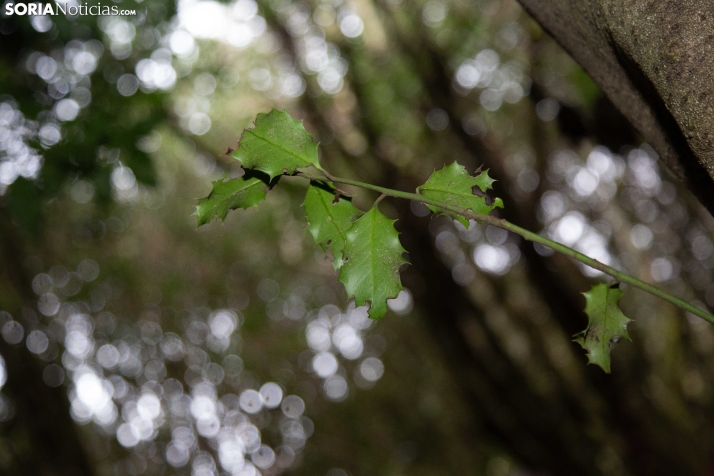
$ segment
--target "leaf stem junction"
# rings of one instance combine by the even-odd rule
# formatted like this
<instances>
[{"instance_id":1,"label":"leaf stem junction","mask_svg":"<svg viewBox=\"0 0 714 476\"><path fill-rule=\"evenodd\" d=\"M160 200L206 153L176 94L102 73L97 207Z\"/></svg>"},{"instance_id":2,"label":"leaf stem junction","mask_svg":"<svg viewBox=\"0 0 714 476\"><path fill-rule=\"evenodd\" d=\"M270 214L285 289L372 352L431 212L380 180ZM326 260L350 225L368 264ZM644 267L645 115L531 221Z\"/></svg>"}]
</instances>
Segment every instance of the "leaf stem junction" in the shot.
<instances>
[{"instance_id":1,"label":"leaf stem junction","mask_svg":"<svg viewBox=\"0 0 714 476\"><path fill-rule=\"evenodd\" d=\"M335 176L321 169L316 171L321 175L314 174L312 170L300 169L296 175L307 179L338 184L350 185L374 191L386 196L416 201L442 209L461 216L501 228L516 234L529 241L540 244L560 253L570 257L592 268L600 271L613 277L620 282L627 283L679 307L714 324L714 315L707 312L685 301L654 286L592 258L567 246L520 227L504 219L485 214L476 213L470 210L439 201L421 194L404 192Z\"/></svg>"}]
</instances>

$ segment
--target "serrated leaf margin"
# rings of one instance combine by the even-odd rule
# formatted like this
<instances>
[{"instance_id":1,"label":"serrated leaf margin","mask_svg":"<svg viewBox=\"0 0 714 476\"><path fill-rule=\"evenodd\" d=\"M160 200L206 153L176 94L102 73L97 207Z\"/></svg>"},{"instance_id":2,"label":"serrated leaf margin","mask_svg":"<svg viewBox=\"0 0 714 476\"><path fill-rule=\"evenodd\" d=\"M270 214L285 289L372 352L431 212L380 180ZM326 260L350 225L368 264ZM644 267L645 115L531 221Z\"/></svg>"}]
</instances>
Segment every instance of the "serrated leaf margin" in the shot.
<instances>
[{"instance_id":1,"label":"serrated leaf margin","mask_svg":"<svg viewBox=\"0 0 714 476\"><path fill-rule=\"evenodd\" d=\"M267 113L259 113L254 122L254 127L244 129L239 140L238 146L234 149L229 149L227 154L239 161L244 168L258 170L269 175L271 179L281 174L293 174L298 168L313 166L320 170L318 146L303 126L303 121L294 119L284 110L273 109ZM288 162L280 164L272 162L269 156L271 152L257 152L253 150L247 150L253 140L261 141L274 149L272 153L279 152L285 154L291 158ZM286 131L292 131L292 137L280 137L271 127L285 127ZM281 142L300 138L302 145L290 147ZM276 121L273 125L267 124L271 121ZM268 127L268 132L262 129ZM275 135L275 138L268 136Z\"/></svg>"},{"instance_id":2,"label":"serrated leaf margin","mask_svg":"<svg viewBox=\"0 0 714 476\"><path fill-rule=\"evenodd\" d=\"M243 176L235 178L229 179L224 175L221 179L212 182L212 189L208 196L199 199L193 215L197 217L197 226L199 227L210 222L215 218L225 221L227 214L231 211L239 208L246 209L257 206L259 202L263 200L267 193L277 180L269 183L265 175L247 172ZM210 210L202 211L201 206L207 204L214 198L217 193L221 193L220 189L228 186L231 184L244 184L244 186L224 195L224 201L233 203L224 203L213 207L213 213ZM239 201L239 195L248 191L252 192L243 203Z\"/></svg>"},{"instance_id":3,"label":"serrated leaf margin","mask_svg":"<svg viewBox=\"0 0 714 476\"><path fill-rule=\"evenodd\" d=\"M483 171L479 167L477 175L471 176L463 166L455 161L432 173L425 183L417 188L417 193L428 197L435 198L449 205L456 206L477 213L486 214L496 208L503 208L503 201L496 197L491 205L486 204L486 198L473 192L474 187L478 187L483 194L490 190L495 180L488 175L488 169ZM427 204L431 212L443 214L457 220L464 226L468 228L468 219L458 214L445 210L433 205ZM441 181L450 181L451 189L436 188L435 182L441 187Z\"/></svg>"},{"instance_id":4,"label":"serrated leaf margin","mask_svg":"<svg viewBox=\"0 0 714 476\"><path fill-rule=\"evenodd\" d=\"M588 325L585 330L575 335L573 341L579 344L585 350L588 357L588 363L598 365L608 374L611 370L611 361L610 354L614 346L623 338L631 340L627 331L627 324L633 320L623 314L618 304L624 292L618 288L618 284L610 285L602 283L593 286L590 291L582 293L586 299L586 306L585 311L588 316ZM600 320L609 320L610 322L599 323ZM604 312L600 307L604 304ZM601 329L605 325L605 330Z\"/></svg>"},{"instance_id":5,"label":"serrated leaf margin","mask_svg":"<svg viewBox=\"0 0 714 476\"><path fill-rule=\"evenodd\" d=\"M390 220L373 206L370 210L359 218L347 233L347 242L345 248L345 262L340 271L338 280L344 284L348 297L353 298L358 306L370 303L369 317L376 320L381 318L387 311L387 300L395 298L403 288L399 273L400 266L408 262L402 257L402 253L406 252L399 241L399 234L394 227L395 220ZM374 250L368 258L370 270L367 277L371 281L366 290L361 285L365 278L360 278L358 274L366 274L352 270L355 265L365 259L361 249L357 246L362 238L363 226L372 228L372 234L368 237L374 244L374 233L380 227L387 232L390 243L391 250ZM387 280L386 285L379 285L374 282L380 277L376 277L375 268L386 263L386 270L381 277Z\"/></svg>"}]
</instances>

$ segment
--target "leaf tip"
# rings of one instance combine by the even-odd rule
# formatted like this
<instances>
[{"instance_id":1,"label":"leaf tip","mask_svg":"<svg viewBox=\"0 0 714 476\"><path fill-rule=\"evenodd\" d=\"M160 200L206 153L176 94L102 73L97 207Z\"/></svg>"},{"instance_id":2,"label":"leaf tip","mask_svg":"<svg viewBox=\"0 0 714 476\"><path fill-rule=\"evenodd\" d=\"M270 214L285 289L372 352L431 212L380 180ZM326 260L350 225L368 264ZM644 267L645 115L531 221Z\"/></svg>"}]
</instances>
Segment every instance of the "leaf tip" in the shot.
<instances>
[{"instance_id":1,"label":"leaf tip","mask_svg":"<svg viewBox=\"0 0 714 476\"><path fill-rule=\"evenodd\" d=\"M369 306L368 313L369 318L376 321L380 320L386 313L387 309L386 302L382 305L378 306L374 306L373 301L367 300L364 304Z\"/></svg>"}]
</instances>

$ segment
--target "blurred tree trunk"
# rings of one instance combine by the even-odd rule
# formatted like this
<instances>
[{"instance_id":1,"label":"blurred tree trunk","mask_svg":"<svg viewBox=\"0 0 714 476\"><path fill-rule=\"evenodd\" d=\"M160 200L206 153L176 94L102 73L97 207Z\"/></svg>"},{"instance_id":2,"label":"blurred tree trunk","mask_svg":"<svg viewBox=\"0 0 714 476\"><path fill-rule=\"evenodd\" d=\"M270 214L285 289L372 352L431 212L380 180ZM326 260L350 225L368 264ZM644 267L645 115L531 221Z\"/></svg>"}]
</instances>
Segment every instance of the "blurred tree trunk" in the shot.
<instances>
[{"instance_id":1,"label":"blurred tree trunk","mask_svg":"<svg viewBox=\"0 0 714 476\"><path fill-rule=\"evenodd\" d=\"M51 476L90 476L94 473L80 438L78 429L70 415L70 405L65 386L51 388L43 382L43 364L21 343L13 346L0 337L0 355L5 361L7 380L3 390L14 406L15 414L11 420L0 424L0 474ZM24 305L35 298L30 285L32 278L25 273L23 266L26 255L19 231L9 218L7 211L0 202L0 278L5 278L1 282L10 283L16 296L15 305L4 309L11 312L14 318L20 321ZM28 322L23 321L26 333L31 329Z\"/></svg>"},{"instance_id":2,"label":"blurred tree trunk","mask_svg":"<svg viewBox=\"0 0 714 476\"><path fill-rule=\"evenodd\" d=\"M589 0L518 0L525 8L591 76L603 91L660 155L671 171L680 178L710 212L714 213L714 136L714 4L709 0Z\"/></svg>"}]
</instances>

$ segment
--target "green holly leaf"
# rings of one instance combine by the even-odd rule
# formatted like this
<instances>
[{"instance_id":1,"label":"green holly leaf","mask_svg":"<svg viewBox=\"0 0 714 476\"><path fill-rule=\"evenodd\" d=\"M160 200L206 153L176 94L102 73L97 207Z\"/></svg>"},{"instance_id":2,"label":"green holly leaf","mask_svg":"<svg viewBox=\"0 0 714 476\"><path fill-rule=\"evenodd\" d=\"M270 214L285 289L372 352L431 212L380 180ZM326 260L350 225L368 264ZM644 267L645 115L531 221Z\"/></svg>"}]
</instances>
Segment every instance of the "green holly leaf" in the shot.
<instances>
[{"instance_id":1,"label":"green holly leaf","mask_svg":"<svg viewBox=\"0 0 714 476\"><path fill-rule=\"evenodd\" d=\"M318 148L303 126L302 121L292 119L287 112L274 109L267 113L258 114L255 123L255 129L244 129L237 150L229 150L230 155L240 161L244 168L255 169L268 174L271 179L284 173L292 174L299 168L312 165L319 169L318 154Z\"/></svg>"},{"instance_id":2,"label":"green holly leaf","mask_svg":"<svg viewBox=\"0 0 714 476\"><path fill-rule=\"evenodd\" d=\"M387 299L395 298L402 289L398 268L407 261L401 256L404 251L399 240L398 233L393 225L394 221L388 219L374 207L359 218L347 232L343 266L340 270L339 280L344 284L349 297L354 297L358 306L370 303L369 316L373 319L380 319L387 311Z\"/></svg>"},{"instance_id":3,"label":"green holly leaf","mask_svg":"<svg viewBox=\"0 0 714 476\"><path fill-rule=\"evenodd\" d=\"M631 320L622 313L618 306L619 300L623 293L616 285L599 284L592 287L589 292L583 293L586 298L586 312L589 320L588 327L582 332L576 335L574 341L581 345L585 350L590 363L600 366L606 373L610 373L611 360L610 353L615 345L623 338L630 340L627 330L627 325Z\"/></svg>"},{"instance_id":4,"label":"green holly leaf","mask_svg":"<svg viewBox=\"0 0 714 476\"><path fill-rule=\"evenodd\" d=\"M223 179L212 182L213 188L207 197L199 199L194 215L198 217L198 226L208 223L217 216L223 221L230 210L240 208L247 209L256 205L265 198L267 192L271 187L269 178L263 173L247 170L244 176L228 180Z\"/></svg>"},{"instance_id":5,"label":"green holly leaf","mask_svg":"<svg viewBox=\"0 0 714 476\"><path fill-rule=\"evenodd\" d=\"M474 187L478 187L482 193L486 193L491 188L494 181L485 170L475 177L470 176L463 166L454 162L450 165L446 166L441 170L435 171L424 185L418 187L417 192L425 196L453 206L471 210L473 212L486 215L492 210L497 207L503 208L503 201L497 197L491 205L487 205L485 197L474 193ZM460 222L468 228L468 220L464 217L428 204L429 209L434 213L443 213Z\"/></svg>"},{"instance_id":6,"label":"green holly leaf","mask_svg":"<svg viewBox=\"0 0 714 476\"><path fill-rule=\"evenodd\" d=\"M343 252L347 238L346 234L348 229L352 226L355 220L361 213L349 200L342 196L336 197L335 190L324 184L312 181L308 188L303 206L307 215L308 228L315 241L325 250L330 246L334 257L333 264L334 269L338 270L343 264Z\"/></svg>"}]
</instances>

